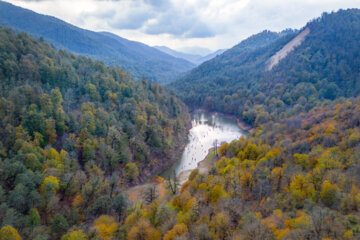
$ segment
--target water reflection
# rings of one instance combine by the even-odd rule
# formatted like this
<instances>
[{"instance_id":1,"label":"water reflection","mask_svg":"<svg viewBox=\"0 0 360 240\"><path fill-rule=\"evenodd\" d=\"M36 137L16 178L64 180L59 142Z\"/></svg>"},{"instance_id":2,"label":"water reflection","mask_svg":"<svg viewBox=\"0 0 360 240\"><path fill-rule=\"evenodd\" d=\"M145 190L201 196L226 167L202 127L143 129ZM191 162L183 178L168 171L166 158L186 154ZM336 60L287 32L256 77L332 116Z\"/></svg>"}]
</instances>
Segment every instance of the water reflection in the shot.
<instances>
[{"instance_id":1,"label":"water reflection","mask_svg":"<svg viewBox=\"0 0 360 240\"><path fill-rule=\"evenodd\" d=\"M198 110L192 114L192 127L189 133L189 141L180 159L169 169L163 174L165 177L169 174L175 171L177 175L181 172L186 170L195 169L197 166L198 162L202 161L206 156L209 149L213 147L216 142L219 145L224 142L231 142L232 140L240 138L245 133L239 128L235 119L230 118L214 113L209 113Z\"/></svg>"}]
</instances>

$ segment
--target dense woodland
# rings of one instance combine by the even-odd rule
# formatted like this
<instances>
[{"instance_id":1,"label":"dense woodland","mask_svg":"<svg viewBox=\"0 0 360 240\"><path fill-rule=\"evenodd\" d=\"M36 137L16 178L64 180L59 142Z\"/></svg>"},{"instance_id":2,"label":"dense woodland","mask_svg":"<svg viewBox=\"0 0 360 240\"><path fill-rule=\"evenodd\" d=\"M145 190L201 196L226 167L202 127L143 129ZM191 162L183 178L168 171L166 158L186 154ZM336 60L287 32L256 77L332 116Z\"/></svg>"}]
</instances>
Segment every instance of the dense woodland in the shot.
<instances>
[{"instance_id":1,"label":"dense woodland","mask_svg":"<svg viewBox=\"0 0 360 240\"><path fill-rule=\"evenodd\" d=\"M295 239L358 239L360 235L360 175L360 98L347 100L343 99L317 107L308 113L289 118L279 122L270 122L256 128L249 136L221 146L218 151L219 159L208 174L199 174L198 170L193 171L188 180L177 194L164 201L143 202L131 208L124 224L128 232L127 239L244 239L248 240Z\"/></svg>"},{"instance_id":2,"label":"dense woodland","mask_svg":"<svg viewBox=\"0 0 360 240\"><path fill-rule=\"evenodd\" d=\"M171 195L165 200L144 201L131 208L124 223L127 230L127 239L292 239L358 239L360 235L360 216L359 212L360 182L360 98L352 98L359 95L359 46L357 38L360 31L360 10L349 10L325 15L306 25L313 31L306 41L270 72L265 71L267 60L297 34L289 32L272 42L273 32L264 32L251 38L237 47L192 71L187 77L172 85L189 105L236 114L255 127L248 136L221 146L218 152L218 160L207 174L201 174L195 169L177 194ZM272 43L260 48L256 46L257 38L268 40ZM245 64L238 67L229 54L235 50L241 53L232 56ZM236 75L228 76L227 68L241 76L249 78L240 82ZM248 47L256 50L247 51ZM235 92L230 95L221 94ZM250 57L245 62L244 57Z\"/></svg>"},{"instance_id":3,"label":"dense woodland","mask_svg":"<svg viewBox=\"0 0 360 240\"><path fill-rule=\"evenodd\" d=\"M143 200L131 204L124 193L126 188L142 181L159 167L166 167L178 154L184 143L189 117L185 106L170 93L144 79L137 82L119 68L107 67L100 63L62 51L56 52L47 44L36 41L23 34L16 35L6 29L0 30L0 71L1 89L0 112L1 125L0 172L0 240L17 239L107 240L114 239L140 240L219 239L233 240L338 239L360 239L360 111L359 58L360 10L342 10L336 13L326 14L308 24L312 32L299 47L271 71L266 71L267 60L298 34L290 30L280 33L264 32L250 38L212 61L207 62L173 85L177 94L191 107L202 107L236 115L253 126L247 137L223 145L211 155L216 161L208 173L201 175L197 169L191 173L188 181L177 189L175 180L167 179L168 192L162 197L152 186L144 192Z\"/></svg>"},{"instance_id":4,"label":"dense woodland","mask_svg":"<svg viewBox=\"0 0 360 240\"><path fill-rule=\"evenodd\" d=\"M17 35L8 29L0 28L0 199L0 226L12 225L25 239L58 239L73 225L90 222L100 214L111 213L119 218L124 210L126 202L121 190L128 186L144 181L153 174L165 169L175 160L185 143L189 117L185 105L169 94L159 85L150 83L146 80L136 81L132 80L128 73L117 67L107 67L102 63L93 61L88 58L75 56L65 51L55 51L46 43L41 43L22 33Z\"/></svg>"},{"instance_id":5,"label":"dense woodland","mask_svg":"<svg viewBox=\"0 0 360 240\"><path fill-rule=\"evenodd\" d=\"M297 32L288 31L278 34L266 31L253 36L221 55L205 63L193 70L183 78L173 83L170 87L175 88L178 96L187 104L195 108L200 107L236 115L249 124L257 126L271 120L291 116L283 114L289 109L294 109L288 114L295 114L308 111L325 100L331 100L341 97L354 97L360 95L360 46L358 42L360 35L360 10L356 9L342 10L335 13L324 13L321 18L316 19L306 25L311 31L304 42L292 52L271 71L267 71L268 60L288 42L296 36Z\"/></svg>"}]
</instances>

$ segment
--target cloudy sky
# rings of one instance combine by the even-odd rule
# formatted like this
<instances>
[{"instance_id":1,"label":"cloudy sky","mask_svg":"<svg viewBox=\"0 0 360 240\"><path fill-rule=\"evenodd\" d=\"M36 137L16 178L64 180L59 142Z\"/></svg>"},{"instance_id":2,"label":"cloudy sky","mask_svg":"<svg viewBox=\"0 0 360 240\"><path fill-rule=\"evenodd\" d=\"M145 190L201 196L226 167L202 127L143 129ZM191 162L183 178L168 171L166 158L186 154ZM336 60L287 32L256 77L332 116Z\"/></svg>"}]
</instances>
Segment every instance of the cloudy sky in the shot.
<instances>
[{"instance_id":1,"label":"cloudy sky","mask_svg":"<svg viewBox=\"0 0 360 240\"><path fill-rule=\"evenodd\" d=\"M360 0L5 0L16 5L31 9L37 12L54 16L80 27L96 31L109 31L131 40L140 41L152 46L157 45L164 45L174 49L188 50L199 47L214 50L231 47L250 35L257 33L265 29L276 31L280 31L286 28L300 28L310 20L319 16L325 11L333 11L342 8L360 8Z\"/></svg>"}]
</instances>

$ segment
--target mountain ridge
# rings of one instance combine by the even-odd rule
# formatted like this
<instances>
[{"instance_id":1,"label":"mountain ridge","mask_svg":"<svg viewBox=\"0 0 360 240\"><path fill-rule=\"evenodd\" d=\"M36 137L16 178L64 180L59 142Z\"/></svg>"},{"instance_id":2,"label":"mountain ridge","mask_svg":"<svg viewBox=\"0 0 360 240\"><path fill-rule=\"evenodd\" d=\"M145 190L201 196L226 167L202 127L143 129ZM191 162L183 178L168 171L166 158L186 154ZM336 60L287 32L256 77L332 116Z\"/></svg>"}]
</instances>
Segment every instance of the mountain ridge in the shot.
<instances>
[{"instance_id":1,"label":"mountain ridge","mask_svg":"<svg viewBox=\"0 0 360 240\"><path fill-rule=\"evenodd\" d=\"M359 62L358 52L360 48L355 39L359 39L360 25L360 9L348 9L330 13L325 13L320 17L309 22L299 31L303 32L308 27L310 31L303 42L288 53L286 57L269 71L266 70L270 59L299 35L298 31L286 31L282 33L264 32L248 38L216 58L209 61L190 71L183 77L173 83L169 84L169 88L174 88L178 96L188 105L235 115L250 124L259 124L269 117L274 114L266 103L272 99L287 108L294 106L301 95L295 91L304 91L310 89L304 96L306 100L299 106L302 111L307 111L316 104L311 99L321 100L326 99L333 100L339 97L356 97L360 92L360 84L358 84ZM261 121L255 119L263 114Z\"/></svg>"},{"instance_id":2,"label":"mountain ridge","mask_svg":"<svg viewBox=\"0 0 360 240\"><path fill-rule=\"evenodd\" d=\"M119 65L133 74L137 78L145 77L151 80L163 83L171 81L178 77L182 73L187 71L194 67L193 64L183 59L175 58L156 49L139 42L131 41L118 36L95 32L79 28L73 25L54 17L40 14L33 11L16 6L6 2L0 1L0 22L3 26L10 27L17 31L24 31L37 38L42 37L58 49L65 49L77 54L88 56L98 60L104 61L107 65Z\"/></svg>"}]
</instances>

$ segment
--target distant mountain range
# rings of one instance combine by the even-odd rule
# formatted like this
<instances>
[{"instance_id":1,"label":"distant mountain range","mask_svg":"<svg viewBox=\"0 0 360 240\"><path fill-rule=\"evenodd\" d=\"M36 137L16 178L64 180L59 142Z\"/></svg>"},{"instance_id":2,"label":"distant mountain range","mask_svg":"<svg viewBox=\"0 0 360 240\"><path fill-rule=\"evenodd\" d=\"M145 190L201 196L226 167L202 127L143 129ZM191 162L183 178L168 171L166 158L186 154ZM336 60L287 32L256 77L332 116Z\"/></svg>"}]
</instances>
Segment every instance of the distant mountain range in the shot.
<instances>
[{"instance_id":1,"label":"distant mountain range","mask_svg":"<svg viewBox=\"0 0 360 240\"><path fill-rule=\"evenodd\" d=\"M23 31L36 38L43 37L45 41L51 43L55 48L68 50L76 54L88 56L98 60L104 61L108 65L119 65L126 70L130 71L137 78L145 77L153 81L164 83L172 81L181 74L195 67L195 64L180 58L177 58L139 42L131 41L113 34L104 32L95 32L79 28L54 17L40 14L34 12L11 4L6 2L0 1L0 25L12 28L18 32Z\"/></svg>"},{"instance_id":2,"label":"distant mountain range","mask_svg":"<svg viewBox=\"0 0 360 240\"><path fill-rule=\"evenodd\" d=\"M186 53L179 51L174 50L165 46L155 46L153 47L163 52L175 57L184 59L196 65L199 65L221 54L227 50L225 49L220 49L212 53L203 56L196 54L192 54Z\"/></svg>"}]
</instances>

